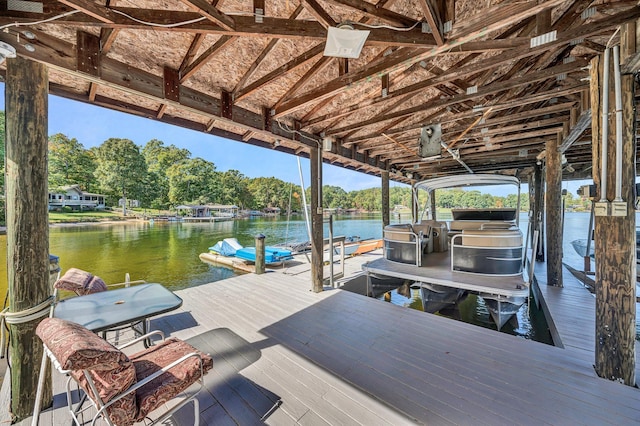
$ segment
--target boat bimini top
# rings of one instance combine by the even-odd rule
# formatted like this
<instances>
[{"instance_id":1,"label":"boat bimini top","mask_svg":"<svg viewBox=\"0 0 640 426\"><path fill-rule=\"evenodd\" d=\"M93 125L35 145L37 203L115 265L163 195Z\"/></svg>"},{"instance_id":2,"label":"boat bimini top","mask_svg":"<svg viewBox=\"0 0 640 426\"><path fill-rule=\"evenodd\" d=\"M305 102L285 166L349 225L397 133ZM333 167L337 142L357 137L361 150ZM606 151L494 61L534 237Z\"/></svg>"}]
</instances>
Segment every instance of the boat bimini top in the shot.
<instances>
[{"instance_id":1,"label":"boat bimini top","mask_svg":"<svg viewBox=\"0 0 640 426\"><path fill-rule=\"evenodd\" d=\"M413 189L415 202L419 204L419 199L418 195L420 190L426 191L429 197L425 202L421 216L430 211L429 204L433 191L440 189L497 185L514 185L517 189L517 212L520 212L520 180L513 176L494 174L462 174L435 178L422 181L416 183ZM519 221L516 216L516 221Z\"/></svg>"}]
</instances>

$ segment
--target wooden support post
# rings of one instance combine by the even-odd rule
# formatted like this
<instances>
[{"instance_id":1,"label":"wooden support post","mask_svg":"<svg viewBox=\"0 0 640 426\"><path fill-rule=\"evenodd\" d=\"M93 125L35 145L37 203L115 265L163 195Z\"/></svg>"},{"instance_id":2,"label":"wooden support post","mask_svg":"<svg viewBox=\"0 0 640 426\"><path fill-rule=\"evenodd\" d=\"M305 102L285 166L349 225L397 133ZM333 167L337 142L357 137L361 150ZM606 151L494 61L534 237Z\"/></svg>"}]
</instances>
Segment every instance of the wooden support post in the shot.
<instances>
[{"instance_id":1,"label":"wooden support post","mask_svg":"<svg viewBox=\"0 0 640 426\"><path fill-rule=\"evenodd\" d=\"M256 254L255 263L255 274L265 274L265 235L261 234L257 234L255 238L255 256Z\"/></svg>"},{"instance_id":2,"label":"wooden support post","mask_svg":"<svg viewBox=\"0 0 640 426\"><path fill-rule=\"evenodd\" d=\"M411 205L412 223L416 222L418 218L418 201L416 197L416 193L415 182L413 182L411 186Z\"/></svg>"},{"instance_id":3,"label":"wooden support post","mask_svg":"<svg viewBox=\"0 0 640 426\"><path fill-rule=\"evenodd\" d=\"M381 208L382 216L382 224L383 228L390 224L390 206L389 183L389 171L381 171L381 196L382 204Z\"/></svg>"},{"instance_id":4,"label":"wooden support post","mask_svg":"<svg viewBox=\"0 0 640 426\"><path fill-rule=\"evenodd\" d=\"M431 215L431 219L433 220L437 220L436 201L436 195L435 190L431 192L430 203Z\"/></svg>"},{"instance_id":5,"label":"wooden support post","mask_svg":"<svg viewBox=\"0 0 640 426\"><path fill-rule=\"evenodd\" d=\"M311 208L312 256L311 261L312 289L315 293L323 291L323 213L321 199L322 201L322 183L321 152L318 147L311 147L310 152L311 186L311 200L310 204Z\"/></svg>"},{"instance_id":6,"label":"wooden support post","mask_svg":"<svg viewBox=\"0 0 640 426\"><path fill-rule=\"evenodd\" d=\"M533 218L534 222L533 226L533 230L538 232L538 239L537 252L535 255L535 260L542 262L545 260L545 254L544 243L545 239L544 237L545 233L543 227L544 219L544 186L543 175L541 166L536 165L534 172L534 197L535 197Z\"/></svg>"},{"instance_id":7,"label":"wooden support post","mask_svg":"<svg viewBox=\"0 0 640 426\"><path fill-rule=\"evenodd\" d=\"M607 190L605 196L610 203L610 215L595 215L595 232L594 236L596 280L595 287L596 300L595 369L599 376L635 387L635 347L636 301L635 293L636 277L636 226L634 205L635 195L635 155L633 76L622 76L621 83L622 109L622 155L620 200L616 200L616 164L619 160L616 154L616 110L614 76L614 55L612 51L610 68L608 121L609 125L608 137L604 140L601 125L592 129L593 139L594 180L601 191L600 167L594 167L601 161L602 151L600 141L608 144L607 167ZM593 59L591 71L591 93L594 122L602 119L603 114L601 97L603 87L608 87L603 78L603 61ZM629 56L636 52L636 23L629 23L622 26L621 35L621 64Z\"/></svg>"},{"instance_id":8,"label":"wooden support post","mask_svg":"<svg viewBox=\"0 0 640 426\"><path fill-rule=\"evenodd\" d=\"M559 135L556 139L547 141L545 145L546 159L546 184L545 211L546 219L547 273L547 284L559 287L563 287L562 272L562 176L561 154L559 150L559 145L561 141L561 137Z\"/></svg>"},{"instance_id":9,"label":"wooden support post","mask_svg":"<svg viewBox=\"0 0 640 426\"><path fill-rule=\"evenodd\" d=\"M10 312L20 312L43 303L50 296L47 167L48 141L48 73L45 65L19 57L14 59L7 59L5 94L6 104L6 213L7 235L7 268ZM42 344L34 333L40 319L10 326L11 394L11 412L19 420L30 416L33 410L38 382L38 374L43 352ZM52 399L49 379L43 395L43 406L49 405Z\"/></svg>"}]
</instances>

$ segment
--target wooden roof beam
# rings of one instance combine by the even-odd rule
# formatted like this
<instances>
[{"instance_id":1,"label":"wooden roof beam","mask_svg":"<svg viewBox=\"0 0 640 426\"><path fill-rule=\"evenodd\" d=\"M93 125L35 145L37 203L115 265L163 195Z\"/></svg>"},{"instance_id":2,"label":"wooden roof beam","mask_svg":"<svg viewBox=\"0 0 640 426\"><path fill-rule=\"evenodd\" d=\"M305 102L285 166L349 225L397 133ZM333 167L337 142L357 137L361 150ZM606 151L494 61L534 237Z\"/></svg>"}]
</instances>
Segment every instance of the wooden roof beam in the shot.
<instances>
[{"instance_id":1,"label":"wooden roof beam","mask_svg":"<svg viewBox=\"0 0 640 426\"><path fill-rule=\"evenodd\" d=\"M337 23L322 7L316 0L301 0L301 4L313 15L324 28L335 27Z\"/></svg>"},{"instance_id":2,"label":"wooden roof beam","mask_svg":"<svg viewBox=\"0 0 640 426\"><path fill-rule=\"evenodd\" d=\"M232 31L236 27L233 18L222 13L214 6L205 0L180 0L185 4L198 13L205 17L212 22L220 26L228 31Z\"/></svg>"},{"instance_id":3,"label":"wooden roof beam","mask_svg":"<svg viewBox=\"0 0 640 426\"><path fill-rule=\"evenodd\" d=\"M408 27L414 26L417 22L403 15L390 10L368 2L360 0L327 0L328 2L340 5L350 9L352 9L364 14L370 18L376 18L392 24L399 24Z\"/></svg>"},{"instance_id":4,"label":"wooden roof beam","mask_svg":"<svg viewBox=\"0 0 640 426\"><path fill-rule=\"evenodd\" d=\"M204 34L197 33L199 34L195 34L178 70L180 75L184 74L187 68L193 61L205 38Z\"/></svg>"},{"instance_id":5,"label":"wooden roof beam","mask_svg":"<svg viewBox=\"0 0 640 426\"><path fill-rule=\"evenodd\" d=\"M478 89L477 93L469 94L462 94L446 99L436 100L433 102L427 102L423 104L403 110L394 112L384 116L376 116L364 121L346 126L342 128L334 129L326 133L329 135L335 135L358 128L361 128L385 120L409 115L439 107L447 106L492 94L508 90L514 87L530 84L531 82L549 79L558 74L564 73L582 64L586 65L586 61L579 60L573 63L565 64L544 70L502 83L492 84Z\"/></svg>"},{"instance_id":6,"label":"wooden roof beam","mask_svg":"<svg viewBox=\"0 0 640 426\"><path fill-rule=\"evenodd\" d=\"M180 81L183 82L192 76L203 66L226 46L238 38L237 37L227 36L222 36L211 46L196 59L185 68L180 75Z\"/></svg>"},{"instance_id":7,"label":"wooden roof beam","mask_svg":"<svg viewBox=\"0 0 640 426\"><path fill-rule=\"evenodd\" d=\"M307 72L307 73L295 82L293 86L277 101L273 108L277 108L281 104L292 97L306 84L315 76L322 71L333 61L334 57L330 57L322 56Z\"/></svg>"},{"instance_id":8,"label":"wooden roof beam","mask_svg":"<svg viewBox=\"0 0 640 426\"><path fill-rule=\"evenodd\" d=\"M428 23L437 45L440 46L444 44L443 24L438 6L431 1L433 0L418 0L419 4L422 10L422 12Z\"/></svg>"},{"instance_id":9,"label":"wooden roof beam","mask_svg":"<svg viewBox=\"0 0 640 426\"><path fill-rule=\"evenodd\" d=\"M325 84L322 88L301 96L284 104L278 109L274 111L275 116L282 116L307 106L308 104L344 91L352 84L362 80L388 71L404 64L411 64L440 54L450 49L450 42L422 53L409 55L403 50L392 53L386 60L374 63L362 70L345 75ZM477 67L469 67L455 74L448 74L445 80L459 77L465 73L478 72L478 68L489 69L499 64L531 56L554 46L566 44L575 39L597 34L605 29L614 27L627 21L640 17L640 7L592 22L589 26L581 26L558 35L555 41L534 48L511 50L486 60ZM557 5L557 1L553 0L536 6L527 3L530 8L518 14L522 20L549 7ZM498 29L511 23L494 19L486 27ZM460 38L456 43L461 43L479 36L477 32L470 32ZM431 79L429 84L435 84L441 82L439 79ZM414 85L413 90L420 90Z\"/></svg>"},{"instance_id":10,"label":"wooden roof beam","mask_svg":"<svg viewBox=\"0 0 640 426\"><path fill-rule=\"evenodd\" d=\"M259 79L235 93L235 101L238 101L248 96L263 86L271 83L276 79L285 75L294 69L306 63L322 53L324 49L324 44L319 44L303 53L303 54L280 66L273 71Z\"/></svg>"},{"instance_id":11,"label":"wooden roof beam","mask_svg":"<svg viewBox=\"0 0 640 426\"><path fill-rule=\"evenodd\" d=\"M256 23L254 16L234 15L235 28L229 30L208 20L204 20L185 25L171 26L174 24L198 19L202 15L192 12L117 7L107 8L96 4L92 8L100 19L78 13L51 22L50 25L72 25L101 27L120 29L166 31L226 35L231 36L263 38L267 37L299 40L304 39L314 39L324 42L328 32L318 21L302 21L283 18L264 17L262 23ZM415 28L409 31L396 31L386 28L369 28L370 33L366 40L367 45L416 47L429 48L436 46L432 34L422 33L420 28ZM3 15L0 19L0 24L19 22L29 23L39 21L43 16L30 17ZM472 49L481 50L502 49L506 46L475 45ZM161 25L161 26L141 23L119 14L115 10L136 19ZM466 46L457 46L456 51L466 51ZM78 3L87 1L85 0L72 0Z\"/></svg>"},{"instance_id":12,"label":"wooden roof beam","mask_svg":"<svg viewBox=\"0 0 640 426\"><path fill-rule=\"evenodd\" d=\"M256 59L251 65L247 71L240 79L234 88L232 92L235 98L237 94L246 84L246 83L251 77L263 62L264 60L275 47L279 39L272 39L262 51ZM302 5L298 5L292 14L290 15L289 20L294 20L304 11L304 7Z\"/></svg>"}]
</instances>

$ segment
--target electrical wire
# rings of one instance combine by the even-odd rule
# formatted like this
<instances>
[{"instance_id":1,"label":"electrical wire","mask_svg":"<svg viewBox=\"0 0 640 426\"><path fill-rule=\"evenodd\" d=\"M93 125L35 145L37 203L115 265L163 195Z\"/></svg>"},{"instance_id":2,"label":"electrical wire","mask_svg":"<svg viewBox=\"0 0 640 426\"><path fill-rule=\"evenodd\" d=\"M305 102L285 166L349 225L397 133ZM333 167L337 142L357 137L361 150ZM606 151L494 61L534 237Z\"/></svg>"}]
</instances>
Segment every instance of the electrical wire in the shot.
<instances>
[{"instance_id":1,"label":"electrical wire","mask_svg":"<svg viewBox=\"0 0 640 426\"><path fill-rule=\"evenodd\" d=\"M287 132L297 134L311 141L315 142L318 146L319 147L321 146L321 142L316 139L309 136L297 130L293 129L292 129L285 123L283 123L278 120L273 120L277 123L281 130L283 130Z\"/></svg>"},{"instance_id":2,"label":"electrical wire","mask_svg":"<svg viewBox=\"0 0 640 426\"><path fill-rule=\"evenodd\" d=\"M39 21L27 23L16 22L4 25L5 26L0 26L0 31L12 27L25 26L29 26L41 24L46 23L66 17L81 12L78 10L74 10L72 11L66 12L56 16Z\"/></svg>"},{"instance_id":3,"label":"electrical wire","mask_svg":"<svg viewBox=\"0 0 640 426\"><path fill-rule=\"evenodd\" d=\"M119 10L113 9L109 9L115 13L127 17L127 18L144 25L147 25L155 27L168 28L172 28L190 24L202 21L208 19L205 17L201 17L194 19L186 21L179 22L171 24L163 24L150 22L138 19L126 13Z\"/></svg>"},{"instance_id":4,"label":"electrical wire","mask_svg":"<svg viewBox=\"0 0 640 426\"><path fill-rule=\"evenodd\" d=\"M396 31L410 31L422 23L421 21L417 21L413 26L409 27L395 27L388 25L385 24L375 25L366 24L364 23L347 21L346 23L350 25L356 25L368 28L375 29L382 29L380 28L388 29Z\"/></svg>"}]
</instances>

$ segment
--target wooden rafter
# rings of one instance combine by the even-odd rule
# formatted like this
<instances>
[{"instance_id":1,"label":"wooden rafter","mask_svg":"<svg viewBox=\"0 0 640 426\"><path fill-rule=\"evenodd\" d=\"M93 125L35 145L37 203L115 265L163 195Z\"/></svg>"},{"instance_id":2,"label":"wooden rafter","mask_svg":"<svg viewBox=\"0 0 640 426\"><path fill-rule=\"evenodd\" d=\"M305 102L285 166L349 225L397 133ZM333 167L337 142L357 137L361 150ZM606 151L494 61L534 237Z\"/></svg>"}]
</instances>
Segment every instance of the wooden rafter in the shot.
<instances>
[{"instance_id":1,"label":"wooden rafter","mask_svg":"<svg viewBox=\"0 0 640 426\"><path fill-rule=\"evenodd\" d=\"M427 21L431 29L431 31L438 46L444 45L444 37L442 32L443 24L437 7L433 4L431 0L419 0L419 4L422 10L423 14Z\"/></svg>"},{"instance_id":2,"label":"wooden rafter","mask_svg":"<svg viewBox=\"0 0 640 426\"><path fill-rule=\"evenodd\" d=\"M247 82L255 72L260 66L268 55L275 47L279 39L272 39L262 51L242 77L240 79L234 88L232 92L235 97L239 91L243 88ZM290 16L288 20L294 20L303 12L304 8L302 5L299 5Z\"/></svg>"},{"instance_id":3,"label":"wooden rafter","mask_svg":"<svg viewBox=\"0 0 640 426\"><path fill-rule=\"evenodd\" d=\"M235 26L234 20L230 17L222 13L214 6L209 3L205 0L180 0L192 9L216 24L229 31L233 30Z\"/></svg>"},{"instance_id":4,"label":"wooden rafter","mask_svg":"<svg viewBox=\"0 0 640 426\"><path fill-rule=\"evenodd\" d=\"M318 20L322 26L326 28L336 26L337 22L328 14L316 0L302 0L301 4Z\"/></svg>"},{"instance_id":5,"label":"wooden rafter","mask_svg":"<svg viewBox=\"0 0 640 426\"><path fill-rule=\"evenodd\" d=\"M220 52L223 48L232 42L237 38L229 36L222 36L211 46L196 59L187 66L181 73L180 77L182 81L186 80L194 74L212 58L215 54Z\"/></svg>"},{"instance_id":6,"label":"wooden rafter","mask_svg":"<svg viewBox=\"0 0 640 426\"><path fill-rule=\"evenodd\" d=\"M297 57L256 81L235 93L235 100L238 101L248 96L263 86L271 83L276 79L283 76L289 72L306 63L323 52L324 48L324 45L320 44L308 50L301 55Z\"/></svg>"}]
</instances>

